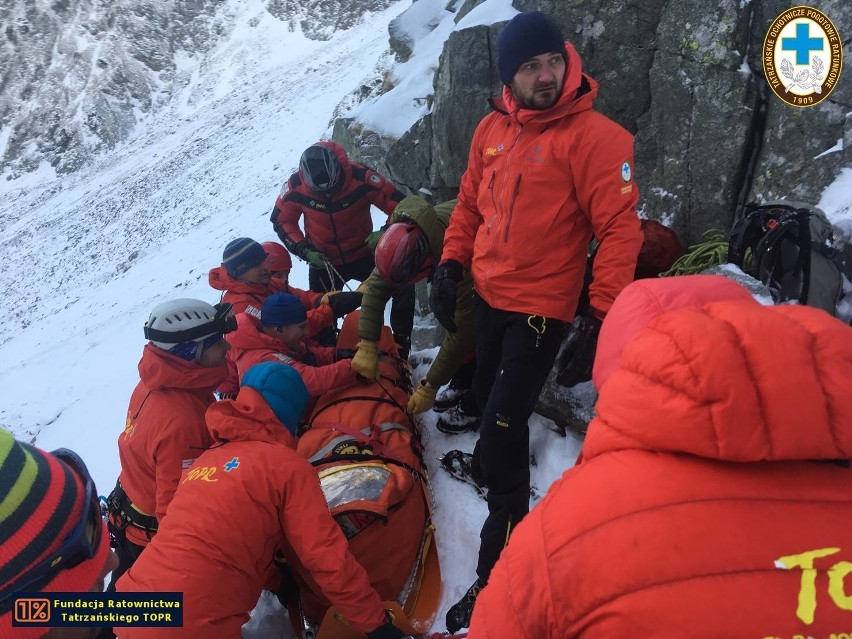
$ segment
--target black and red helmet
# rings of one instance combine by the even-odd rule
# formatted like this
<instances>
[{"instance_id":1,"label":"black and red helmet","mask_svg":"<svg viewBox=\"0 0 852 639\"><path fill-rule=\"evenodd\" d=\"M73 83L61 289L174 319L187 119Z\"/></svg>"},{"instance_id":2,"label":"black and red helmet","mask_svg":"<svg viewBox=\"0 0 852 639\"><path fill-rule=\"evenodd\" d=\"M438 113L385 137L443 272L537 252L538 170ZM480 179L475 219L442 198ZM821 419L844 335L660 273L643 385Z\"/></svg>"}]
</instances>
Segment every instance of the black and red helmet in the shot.
<instances>
[{"instance_id":1,"label":"black and red helmet","mask_svg":"<svg viewBox=\"0 0 852 639\"><path fill-rule=\"evenodd\" d=\"M426 235L420 227L415 224L406 222L398 222L391 225L383 234L375 249L375 262L378 272L385 280L397 284L413 283L422 279L428 275L433 265L428 239Z\"/></svg>"},{"instance_id":2,"label":"black and red helmet","mask_svg":"<svg viewBox=\"0 0 852 639\"><path fill-rule=\"evenodd\" d=\"M343 171L340 161L333 150L321 144L314 144L306 149L300 158L299 167L302 178L311 190L319 194L333 194L343 185Z\"/></svg>"}]
</instances>

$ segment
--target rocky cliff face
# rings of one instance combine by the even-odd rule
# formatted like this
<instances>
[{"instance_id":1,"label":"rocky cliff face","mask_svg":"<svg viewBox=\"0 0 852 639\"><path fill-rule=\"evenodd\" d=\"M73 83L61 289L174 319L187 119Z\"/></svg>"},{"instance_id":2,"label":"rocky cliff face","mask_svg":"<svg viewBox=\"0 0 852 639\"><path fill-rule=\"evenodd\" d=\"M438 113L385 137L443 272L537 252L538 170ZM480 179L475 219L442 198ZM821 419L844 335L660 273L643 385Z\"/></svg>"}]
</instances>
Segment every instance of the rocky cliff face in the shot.
<instances>
[{"instance_id":1,"label":"rocky cliff face","mask_svg":"<svg viewBox=\"0 0 852 639\"><path fill-rule=\"evenodd\" d=\"M32 170L45 161L62 173L77 169L99 151L125 139L145 115L168 101L191 80L191 67L233 30L234 0L17 0L0 4L0 171L11 169L14 176ZM386 8L394 0L267 0L262 10L302 30L309 39L327 39L335 30L349 28L367 12Z\"/></svg>"},{"instance_id":2,"label":"rocky cliff face","mask_svg":"<svg viewBox=\"0 0 852 639\"><path fill-rule=\"evenodd\" d=\"M636 175L642 195L640 206L646 216L668 222L686 242L694 242L707 228L729 229L738 206L750 200L784 197L814 202L843 166L852 164L852 82L845 76L827 100L815 107L800 109L787 106L769 92L762 75L760 55L764 37L771 20L794 3L777 0L722 0L711 5L697 0L652 0L637 2L618 0L566 1L558 0L514 0L516 10L543 10L556 18L581 55L585 70L602 84L596 107L635 135ZM426 187L442 200L455 194L466 163L468 146L477 122L488 110L486 99L501 90L496 71L495 41L502 23L456 30L446 42L434 80L431 112L398 140L380 140L384 153L372 152L373 159L399 184L413 190ZM820 5L841 34L852 32L852 12L843 0L828 0ZM364 134L356 122L341 122L335 130L338 138L354 147ZM457 9L456 22L480 1L469 0ZM403 34L395 33L396 42L405 42Z\"/></svg>"}]
</instances>

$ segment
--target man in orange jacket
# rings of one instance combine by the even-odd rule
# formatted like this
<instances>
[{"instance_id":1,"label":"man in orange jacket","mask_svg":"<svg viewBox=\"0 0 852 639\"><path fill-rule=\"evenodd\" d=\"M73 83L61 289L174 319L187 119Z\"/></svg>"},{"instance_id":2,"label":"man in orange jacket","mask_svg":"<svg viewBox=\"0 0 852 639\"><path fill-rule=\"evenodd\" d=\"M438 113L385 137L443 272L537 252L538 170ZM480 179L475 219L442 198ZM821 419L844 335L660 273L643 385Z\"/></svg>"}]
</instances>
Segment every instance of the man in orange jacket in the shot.
<instances>
[{"instance_id":1,"label":"man in orange jacket","mask_svg":"<svg viewBox=\"0 0 852 639\"><path fill-rule=\"evenodd\" d=\"M268 260L268 254L261 244L249 238L238 238L228 243L223 252L222 266L211 269L208 276L208 282L212 288L223 291L222 301L231 304L235 314L248 312L258 316L263 301L275 292L284 292L297 296L308 313L308 330L312 336L333 325L336 318L342 317L360 306L361 292L334 292L325 295L300 289L290 285L286 277L273 277Z\"/></svg>"},{"instance_id":2,"label":"man in orange jacket","mask_svg":"<svg viewBox=\"0 0 852 639\"><path fill-rule=\"evenodd\" d=\"M590 292L591 308L575 325L589 343L594 343L601 320L622 288L631 281L642 237L634 206L639 198L633 175L632 135L591 108L599 85L581 70L581 61L572 44L564 41L560 28L546 15L533 12L519 14L500 32L497 43L499 74L504 85L502 99L493 101L495 111L481 120L472 139L467 170L462 178L458 202L445 235L442 259L434 274L429 302L437 318L450 332L456 330L453 321L457 288L466 268L471 271L478 296L475 323L477 369L472 387L483 412L479 441L473 455L451 450L442 462L454 475L472 475L487 486L489 514L482 529L476 582L446 616L451 632L468 625L473 603L514 526L527 514L529 505L529 437L527 421L574 314L582 287L588 247L593 235L600 242Z\"/></svg>"},{"instance_id":3,"label":"man in orange jacket","mask_svg":"<svg viewBox=\"0 0 852 639\"><path fill-rule=\"evenodd\" d=\"M246 313L237 316L237 330L228 337L232 350L228 357L234 362L241 377L256 364L266 361L282 362L293 366L298 372L306 386L310 397L307 414L312 410L316 398L328 392L347 387L356 383L357 376L350 366L350 360L355 351L319 346L308 339L308 320L304 309L295 296L280 292L272 295L263 302L259 318Z\"/></svg>"},{"instance_id":4,"label":"man in orange jacket","mask_svg":"<svg viewBox=\"0 0 852 639\"><path fill-rule=\"evenodd\" d=\"M223 336L236 327L229 304L222 304L215 307L196 299L177 299L160 304L153 309L145 326L145 336L149 339L138 365L140 380L131 397L125 427L118 440L121 469L118 481L108 500L110 531L115 540L119 563L108 589L113 591L115 582L135 561L156 532L173 496L182 473L212 443L204 421L205 411L215 400L213 392L227 375L225 357L229 347Z\"/></svg>"},{"instance_id":5,"label":"man in orange jacket","mask_svg":"<svg viewBox=\"0 0 852 639\"><path fill-rule=\"evenodd\" d=\"M277 292L285 292L296 296L307 311L309 336L321 336L332 344L336 336L334 329L337 318L342 317L360 306L362 293L333 291L324 295L290 286L287 275L280 277L280 270L283 265L289 274L289 254L285 263L273 247L273 258L262 244L250 238L238 238L228 243L224 249L221 266L211 269L208 276L208 282L212 288L223 291L222 301L231 304L236 315L246 312L258 318L263 300ZM239 386L239 377L235 366L229 356L229 374L225 381L217 390L220 396L229 398L237 393ZM278 273L278 277L273 277L273 273ZM283 252L284 247L277 245Z\"/></svg>"},{"instance_id":6,"label":"man in orange jacket","mask_svg":"<svg viewBox=\"0 0 852 639\"><path fill-rule=\"evenodd\" d=\"M244 375L237 399L218 402L207 413L208 428L216 446L201 454L182 480L168 514L154 540L118 584L119 592L183 592L183 628L126 628L117 630L119 639L208 639L239 639L241 626L247 621L264 587L276 590L282 581L279 562L295 555L353 629L366 633L369 639L400 639L406 635L389 621L381 601L362 566L351 556L346 539L330 513L315 470L296 450L295 429L309 395L297 372L287 364L266 362L253 367Z\"/></svg>"},{"instance_id":7,"label":"man in orange jacket","mask_svg":"<svg viewBox=\"0 0 852 639\"><path fill-rule=\"evenodd\" d=\"M823 311L799 305L761 306L741 286L718 276L692 276L639 281L625 288L604 322L593 378L600 392L579 465L567 471L516 530L477 600L469 636L484 639L529 637L559 639L594 637L841 637L852 628L852 546L849 542L852 525L852 329Z\"/></svg>"}]
</instances>

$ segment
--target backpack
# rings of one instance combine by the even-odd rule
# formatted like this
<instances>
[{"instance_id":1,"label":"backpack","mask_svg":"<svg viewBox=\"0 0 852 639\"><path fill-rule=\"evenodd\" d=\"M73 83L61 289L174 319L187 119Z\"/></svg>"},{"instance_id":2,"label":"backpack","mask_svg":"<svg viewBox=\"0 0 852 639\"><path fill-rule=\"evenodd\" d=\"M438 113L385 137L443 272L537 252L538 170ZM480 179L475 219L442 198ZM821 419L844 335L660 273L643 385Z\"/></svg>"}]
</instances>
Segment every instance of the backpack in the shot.
<instances>
[{"instance_id":1,"label":"backpack","mask_svg":"<svg viewBox=\"0 0 852 639\"><path fill-rule=\"evenodd\" d=\"M843 275L852 279L852 269L836 246L833 227L821 209L797 202L778 201L761 205L754 203L746 204L744 216L734 224L729 237L727 261L737 266L769 287L776 303L792 301L822 309L836 316L838 303L842 299L844 286Z\"/></svg>"}]
</instances>

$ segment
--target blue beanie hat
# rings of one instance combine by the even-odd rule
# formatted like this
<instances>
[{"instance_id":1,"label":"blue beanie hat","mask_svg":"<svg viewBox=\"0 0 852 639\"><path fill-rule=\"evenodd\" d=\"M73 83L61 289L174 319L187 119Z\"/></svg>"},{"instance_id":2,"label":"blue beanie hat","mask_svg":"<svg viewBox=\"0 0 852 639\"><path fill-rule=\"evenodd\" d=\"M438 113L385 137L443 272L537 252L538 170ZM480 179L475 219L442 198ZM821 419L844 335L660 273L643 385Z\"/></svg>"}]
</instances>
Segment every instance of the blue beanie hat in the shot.
<instances>
[{"instance_id":1,"label":"blue beanie hat","mask_svg":"<svg viewBox=\"0 0 852 639\"><path fill-rule=\"evenodd\" d=\"M262 304L260 318L261 324L270 327L284 327L298 324L307 320L307 314L305 309L300 300L295 296L291 294L282 292L278 292L266 298Z\"/></svg>"},{"instance_id":2,"label":"blue beanie hat","mask_svg":"<svg viewBox=\"0 0 852 639\"><path fill-rule=\"evenodd\" d=\"M232 277L237 278L247 271L259 265L266 260L267 254L261 245L252 239L243 237L230 241L225 248L223 254L222 263L228 273Z\"/></svg>"},{"instance_id":3,"label":"blue beanie hat","mask_svg":"<svg viewBox=\"0 0 852 639\"><path fill-rule=\"evenodd\" d=\"M562 32L559 26L548 16L540 12L525 12L517 14L500 32L497 39L498 70L500 78L504 85L509 85L520 67L526 60L538 55L551 52L560 52L567 60Z\"/></svg>"},{"instance_id":4,"label":"blue beanie hat","mask_svg":"<svg viewBox=\"0 0 852 639\"><path fill-rule=\"evenodd\" d=\"M251 387L260 394L283 426L295 436L300 418L306 406L309 397L307 389L299 373L290 365L278 362L264 362L251 367L243 376L240 386Z\"/></svg>"}]
</instances>

